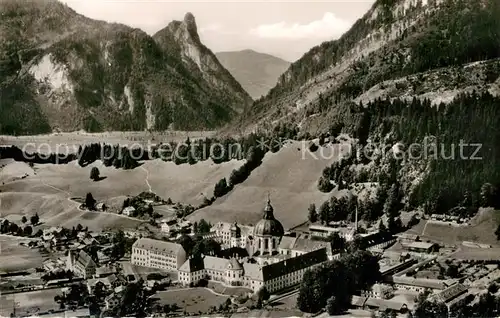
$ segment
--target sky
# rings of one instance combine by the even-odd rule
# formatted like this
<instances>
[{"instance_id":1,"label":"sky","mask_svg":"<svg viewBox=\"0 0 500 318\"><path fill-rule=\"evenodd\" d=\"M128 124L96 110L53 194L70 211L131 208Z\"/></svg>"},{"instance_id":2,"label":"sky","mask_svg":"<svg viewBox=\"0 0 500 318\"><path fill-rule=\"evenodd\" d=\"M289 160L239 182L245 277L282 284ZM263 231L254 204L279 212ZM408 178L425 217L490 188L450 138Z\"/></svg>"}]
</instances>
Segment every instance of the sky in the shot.
<instances>
[{"instance_id":1,"label":"sky","mask_svg":"<svg viewBox=\"0 0 500 318\"><path fill-rule=\"evenodd\" d=\"M289 61L295 61L314 46L339 37L370 8L374 0L349 0L275 1L205 1L141 0L61 0L78 12L90 18L121 23L141 29L152 35L166 26L173 20L182 20L186 12L191 12L195 17L201 41L214 52L243 50L248 49L275 55Z\"/></svg>"}]
</instances>

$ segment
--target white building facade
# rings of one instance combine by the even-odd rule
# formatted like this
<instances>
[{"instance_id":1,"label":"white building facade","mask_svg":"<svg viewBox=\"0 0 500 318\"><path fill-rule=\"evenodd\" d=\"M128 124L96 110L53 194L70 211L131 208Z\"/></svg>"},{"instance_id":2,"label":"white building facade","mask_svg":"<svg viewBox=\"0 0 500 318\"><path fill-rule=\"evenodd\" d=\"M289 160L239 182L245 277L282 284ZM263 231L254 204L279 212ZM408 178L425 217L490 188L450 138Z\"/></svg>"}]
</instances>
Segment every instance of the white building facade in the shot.
<instances>
[{"instance_id":1,"label":"white building facade","mask_svg":"<svg viewBox=\"0 0 500 318\"><path fill-rule=\"evenodd\" d=\"M157 268L167 270L177 270L186 261L187 257L185 250L180 244L150 239L148 238L140 238L132 245L132 252L131 263L135 265L153 268Z\"/></svg>"}]
</instances>

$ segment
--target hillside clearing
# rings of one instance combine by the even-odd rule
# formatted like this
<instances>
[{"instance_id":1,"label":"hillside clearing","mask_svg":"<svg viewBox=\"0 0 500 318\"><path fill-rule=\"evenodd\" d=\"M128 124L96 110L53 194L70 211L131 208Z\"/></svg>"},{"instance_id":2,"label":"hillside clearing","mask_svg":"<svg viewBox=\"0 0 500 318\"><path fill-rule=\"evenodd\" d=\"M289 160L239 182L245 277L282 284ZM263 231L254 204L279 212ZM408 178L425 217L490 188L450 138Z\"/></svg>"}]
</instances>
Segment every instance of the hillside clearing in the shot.
<instances>
[{"instance_id":1,"label":"hillside clearing","mask_svg":"<svg viewBox=\"0 0 500 318\"><path fill-rule=\"evenodd\" d=\"M210 161L201 162L195 165L184 164L178 166L171 162L164 162L160 160L147 161L139 168L132 170L121 170L110 167L106 167L99 161L85 167L79 167L75 161L65 165L41 164L34 164L34 174L28 176L23 179L17 179L0 184L0 216L15 220L24 215L31 215L38 213L42 222L48 225L55 225L69 227L75 226L79 223L93 230L98 230L109 227L116 228L134 228L143 222L110 213L88 212L78 210L79 204L68 199L72 197L85 197L86 193L90 192L98 202L103 202L110 207L120 210L125 196L134 196L149 189L149 185L156 194L165 199L170 198L175 202L179 202L196 206L203 202L204 196L211 197L215 183L223 177L229 177L232 170L239 167L244 161L233 161L217 165ZM98 167L100 174L106 178L98 182L91 181L89 177L92 167ZM10 169L10 165L15 165L18 169L23 166L29 168L27 164L18 162L10 162L2 169Z\"/></svg>"},{"instance_id":2,"label":"hillside clearing","mask_svg":"<svg viewBox=\"0 0 500 318\"><path fill-rule=\"evenodd\" d=\"M318 179L325 167L337 159L340 149L334 146L328 150L329 147L322 147L326 158L320 158L320 149L313 154L319 157L315 158L307 152L308 142L290 142L286 146L276 153L267 153L261 165L253 171L246 181L236 186L231 192L217 200L212 206L206 207L193 213L189 218L193 220L205 219L214 222L222 221L229 222L236 221L243 224L255 224L262 216L262 210L269 194L271 198L275 216L287 228L293 227L307 220L307 209L311 203L315 203L317 207L335 193L322 193L317 188Z\"/></svg>"}]
</instances>

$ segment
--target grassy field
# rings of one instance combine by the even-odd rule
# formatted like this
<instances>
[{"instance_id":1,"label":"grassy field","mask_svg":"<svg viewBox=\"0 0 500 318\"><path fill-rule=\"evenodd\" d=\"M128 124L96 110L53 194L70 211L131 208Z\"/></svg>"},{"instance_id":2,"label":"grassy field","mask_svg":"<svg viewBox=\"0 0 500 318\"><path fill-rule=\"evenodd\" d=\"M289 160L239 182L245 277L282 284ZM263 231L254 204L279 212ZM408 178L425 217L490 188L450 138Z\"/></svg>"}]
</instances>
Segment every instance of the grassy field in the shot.
<instances>
[{"instance_id":1,"label":"grassy field","mask_svg":"<svg viewBox=\"0 0 500 318\"><path fill-rule=\"evenodd\" d=\"M74 162L65 165L37 164L32 168L23 163L4 160L0 172L0 216L18 219L24 215L39 214L42 222L51 225L74 226L79 223L93 230L111 227L136 228L141 222L108 213L92 213L79 211L77 203L68 199L72 197L84 197L89 191L98 202L103 202L116 210L120 209L126 196L134 196L143 191L152 191L161 197L186 204L199 205L205 197L212 197L215 183L222 178L228 178L233 170L238 168L245 162L235 160L217 165L209 160L192 165L177 165L159 160L145 161L142 166L132 170L119 170L112 167L106 167L99 161L85 167L80 167ZM324 194L317 189L317 181L323 169L338 158L339 149L324 147L313 154L318 156L323 148L326 158L315 158L307 151L308 143L290 142L279 152L266 154L261 166L254 170L248 179L212 205L194 213L190 218L196 220L203 218L212 222L222 221L255 224L261 217L263 208L269 192L275 211L275 215L287 229L307 220L307 207L312 203L319 205L336 193ZM89 178L91 167L98 167L101 175L107 178L95 183ZM163 216L171 216L171 211L162 207L159 211Z\"/></svg>"},{"instance_id":2,"label":"grassy field","mask_svg":"<svg viewBox=\"0 0 500 318\"><path fill-rule=\"evenodd\" d=\"M219 305L224 303L228 297L226 296L220 296L215 294L204 288L194 288L192 289L188 289L165 291L156 292L155 298L159 298L159 303L163 305L167 304L171 305L176 304L180 307L179 312L183 312L184 310L189 314L196 314L200 311L203 312L207 312L211 306L219 307Z\"/></svg>"},{"instance_id":3,"label":"grassy field","mask_svg":"<svg viewBox=\"0 0 500 318\"><path fill-rule=\"evenodd\" d=\"M307 148L307 143L297 142L292 142L278 152L266 154L262 164L252 172L248 179L234 188L230 193L219 199L212 205L195 212L190 218L194 220L205 219L213 222L220 221L232 222L236 221L245 224L254 224L260 220L269 193L273 204L275 217L282 222L285 228L290 228L307 220L307 209L311 203L315 203L317 207L334 194L327 194L320 192L317 188L317 183L323 169L337 159L339 150L335 148L332 156L330 151L324 151L325 155L330 155L331 158L316 159L309 154L304 154L303 150ZM319 149L315 154L319 154Z\"/></svg>"},{"instance_id":4,"label":"grassy field","mask_svg":"<svg viewBox=\"0 0 500 318\"><path fill-rule=\"evenodd\" d=\"M116 228L135 228L142 222L140 221L109 213L84 212L77 209L79 204L68 199L72 197L84 197L90 191L98 202L103 202L116 210L121 209L122 204L127 195L134 196L141 192L151 190L165 199L170 197L175 202L189 203L195 205L201 204L204 196L212 196L215 183L223 177L228 177L233 169L239 167L243 162L234 161L218 165L208 161L192 165L185 165L177 166L173 163L157 160L145 162L142 166L132 170L119 170L112 167L105 167L100 161L86 167L79 167L75 161L66 165L38 164L32 169L25 163L4 161L4 166L0 171L0 217L7 217L12 220L18 220L24 215L30 216L37 213L45 224L69 227L75 226L79 223L93 230L111 227ZM94 182L89 178L91 167L98 167L102 176L107 178L98 182ZM159 213L167 216L172 214L167 210ZM28 172L28 177L22 178Z\"/></svg>"},{"instance_id":5,"label":"grassy field","mask_svg":"<svg viewBox=\"0 0 500 318\"><path fill-rule=\"evenodd\" d=\"M477 261L485 260L489 261L490 260L496 260L500 259L500 248L491 248L487 249L477 248L473 248L461 246L458 252L451 255L451 258L459 259L464 260L479 260Z\"/></svg>"},{"instance_id":6,"label":"grassy field","mask_svg":"<svg viewBox=\"0 0 500 318\"><path fill-rule=\"evenodd\" d=\"M499 218L500 212L490 209L481 209L478 213L471 221L469 226L453 226L448 224L436 223L423 220L416 226L407 232L410 233L420 235L422 239L427 239L449 245L460 245L464 241L472 241L478 243L497 245L499 244L494 233L499 223Z\"/></svg>"},{"instance_id":7,"label":"grassy field","mask_svg":"<svg viewBox=\"0 0 500 318\"><path fill-rule=\"evenodd\" d=\"M41 267L43 264L43 256L39 253L37 249L32 249L18 244L24 240L19 238L6 236L7 235L0 235L0 271L9 272L19 271L31 269L37 267Z\"/></svg>"},{"instance_id":8,"label":"grassy field","mask_svg":"<svg viewBox=\"0 0 500 318\"><path fill-rule=\"evenodd\" d=\"M54 296L62 294L60 287L55 289L50 289L39 291L2 295L0 297L0 317L9 317L13 310L14 306L16 307L16 316L18 317L22 315L33 314L40 312L45 312L49 310L59 310L59 305L54 302Z\"/></svg>"}]
</instances>

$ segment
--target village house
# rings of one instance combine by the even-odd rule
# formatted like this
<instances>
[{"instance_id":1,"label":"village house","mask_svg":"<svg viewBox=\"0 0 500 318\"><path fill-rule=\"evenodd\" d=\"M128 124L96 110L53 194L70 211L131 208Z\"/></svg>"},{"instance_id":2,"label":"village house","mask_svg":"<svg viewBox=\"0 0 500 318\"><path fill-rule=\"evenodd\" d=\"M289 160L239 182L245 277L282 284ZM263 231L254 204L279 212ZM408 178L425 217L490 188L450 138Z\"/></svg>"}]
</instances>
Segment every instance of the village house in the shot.
<instances>
[{"instance_id":1,"label":"village house","mask_svg":"<svg viewBox=\"0 0 500 318\"><path fill-rule=\"evenodd\" d=\"M428 242L410 242L406 243L402 243L402 246L406 249L411 252L420 253L425 253L429 254L437 251L439 247L437 244Z\"/></svg>"},{"instance_id":2,"label":"village house","mask_svg":"<svg viewBox=\"0 0 500 318\"><path fill-rule=\"evenodd\" d=\"M384 280L388 283L392 283L395 288L400 289L414 291L419 292L423 292L427 289L438 292L443 290L451 284L443 280L432 279L416 278L404 276L393 276Z\"/></svg>"},{"instance_id":3,"label":"village house","mask_svg":"<svg viewBox=\"0 0 500 318\"><path fill-rule=\"evenodd\" d=\"M383 299L389 299L393 297L394 295L394 291L392 287L384 284L375 284L368 290L363 292L363 296L372 298Z\"/></svg>"},{"instance_id":4,"label":"village house","mask_svg":"<svg viewBox=\"0 0 500 318\"><path fill-rule=\"evenodd\" d=\"M117 278L114 274L104 278L100 278L88 279L87 282L87 287L89 294L93 294L96 288L96 286L100 284L104 291L111 290L114 286L115 282L117 282Z\"/></svg>"},{"instance_id":5,"label":"village house","mask_svg":"<svg viewBox=\"0 0 500 318\"><path fill-rule=\"evenodd\" d=\"M81 250L76 254L72 251L68 251L67 263L66 261L67 270L74 272L78 276L82 277L85 279L93 277L96 273L97 264L93 260L85 251Z\"/></svg>"},{"instance_id":6,"label":"village house","mask_svg":"<svg viewBox=\"0 0 500 318\"><path fill-rule=\"evenodd\" d=\"M468 295L468 288L464 285L460 283L456 283L445 289L439 293L431 296L431 300L434 300L438 302L443 303L447 306L448 310L449 310L464 303Z\"/></svg>"},{"instance_id":7,"label":"village house","mask_svg":"<svg viewBox=\"0 0 500 318\"><path fill-rule=\"evenodd\" d=\"M165 219L167 220L162 220L161 225L161 230L163 233L170 234L172 231L177 230L177 223L176 219Z\"/></svg>"},{"instance_id":8,"label":"village house","mask_svg":"<svg viewBox=\"0 0 500 318\"><path fill-rule=\"evenodd\" d=\"M133 216L135 212L135 208L133 206L129 206L127 207L122 210L122 214L128 216Z\"/></svg>"}]
</instances>

